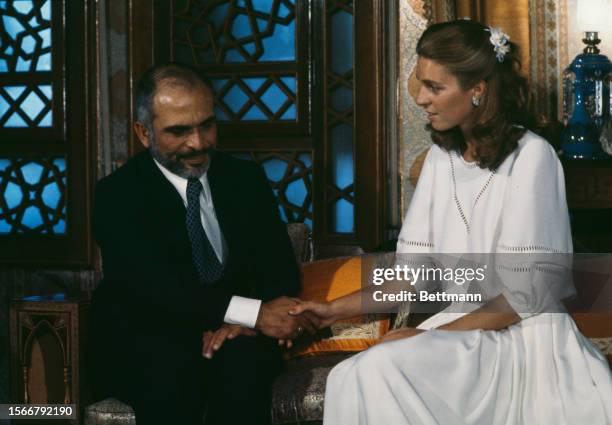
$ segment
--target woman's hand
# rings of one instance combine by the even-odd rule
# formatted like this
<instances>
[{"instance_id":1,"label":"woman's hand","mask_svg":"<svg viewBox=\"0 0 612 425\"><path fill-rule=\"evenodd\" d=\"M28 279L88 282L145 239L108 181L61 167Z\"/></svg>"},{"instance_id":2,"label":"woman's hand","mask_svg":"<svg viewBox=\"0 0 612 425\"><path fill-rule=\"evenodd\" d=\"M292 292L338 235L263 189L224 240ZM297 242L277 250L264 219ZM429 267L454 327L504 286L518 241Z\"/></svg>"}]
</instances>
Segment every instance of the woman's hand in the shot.
<instances>
[{"instance_id":1,"label":"woman's hand","mask_svg":"<svg viewBox=\"0 0 612 425\"><path fill-rule=\"evenodd\" d=\"M289 310L289 314L295 316L303 315L308 317L311 322L316 324L317 329L321 329L329 326L337 320L337 318L335 314L331 303L323 303L308 301L303 301L296 299L294 299L300 303ZM279 345L285 345L290 349L294 342L290 339L279 339Z\"/></svg>"},{"instance_id":2,"label":"woman's hand","mask_svg":"<svg viewBox=\"0 0 612 425\"><path fill-rule=\"evenodd\" d=\"M202 355L210 360L213 356L214 352L219 350L226 339L233 339L239 335L252 336L256 336L257 332L256 331L237 324L225 324L215 331L204 331L202 339L203 342Z\"/></svg>"},{"instance_id":3,"label":"woman's hand","mask_svg":"<svg viewBox=\"0 0 612 425\"><path fill-rule=\"evenodd\" d=\"M300 301L299 304L293 307L289 310L289 314L297 316L297 315L308 314L314 314L318 320L317 328L321 329L329 326L337 320L332 303L323 303L308 301Z\"/></svg>"},{"instance_id":4,"label":"woman's hand","mask_svg":"<svg viewBox=\"0 0 612 425\"><path fill-rule=\"evenodd\" d=\"M420 329L408 327L400 328L389 332L382 337L379 342L380 343L411 337L419 334L426 331Z\"/></svg>"}]
</instances>

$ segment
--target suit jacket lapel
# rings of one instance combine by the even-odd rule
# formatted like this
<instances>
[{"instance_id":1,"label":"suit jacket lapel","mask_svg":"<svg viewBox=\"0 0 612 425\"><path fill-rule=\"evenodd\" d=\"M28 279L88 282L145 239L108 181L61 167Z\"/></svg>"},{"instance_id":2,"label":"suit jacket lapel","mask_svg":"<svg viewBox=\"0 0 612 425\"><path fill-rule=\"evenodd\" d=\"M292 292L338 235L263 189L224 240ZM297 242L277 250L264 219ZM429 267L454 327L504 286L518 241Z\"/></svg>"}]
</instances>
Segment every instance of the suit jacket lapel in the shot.
<instances>
[{"instance_id":1,"label":"suit jacket lapel","mask_svg":"<svg viewBox=\"0 0 612 425\"><path fill-rule=\"evenodd\" d=\"M237 206L233 205L235 201L231 195L232 175L227 169L224 163L224 159L220 154L215 154L211 163L211 166L208 172L208 178L214 205L216 216L218 220L220 228L230 251L234 240L234 235L236 228L234 214L236 214Z\"/></svg>"},{"instance_id":2,"label":"suit jacket lapel","mask_svg":"<svg viewBox=\"0 0 612 425\"><path fill-rule=\"evenodd\" d=\"M152 223L159 223L159 228L150 230L155 231L163 232L167 238L169 243L175 246L177 251L184 251L185 248L190 248L188 237L185 224L185 218L186 210L182 200L176 189L165 177L154 162L150 154L147 152L143 154L143 159L140 164L141 173L143 180L143 184L145 199L145 207L152 218Z\"/></svg>"}]
</instances>

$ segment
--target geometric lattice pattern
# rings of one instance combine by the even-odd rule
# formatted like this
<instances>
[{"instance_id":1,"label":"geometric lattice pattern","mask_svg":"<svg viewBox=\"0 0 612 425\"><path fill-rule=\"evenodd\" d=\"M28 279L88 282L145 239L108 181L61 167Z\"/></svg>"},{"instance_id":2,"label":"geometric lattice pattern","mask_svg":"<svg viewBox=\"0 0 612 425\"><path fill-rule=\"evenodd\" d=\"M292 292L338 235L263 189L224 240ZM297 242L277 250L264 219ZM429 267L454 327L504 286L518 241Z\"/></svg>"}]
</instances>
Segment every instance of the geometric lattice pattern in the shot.
<instances>
[{"instance_id":1,"label":"geometric lattice pattern","mask_svg":"<svg viewBox=\"0 0 612 425\"><path fill-rule=\"evenodd\" d=\"M23 0L0 1L0 74L6 72L21 72L52 71L51 50L51 0L41 1Z\"/></svg>"},{"instance_id":2,"label":"geometric lattice pattern","mask_svg":"<svg viewBox=\"0 0 612 425\"><path fill-rule=\"evenodd\" d=\"M326 201L329 206L331 231L337 233L354 233L354 211L355 207L354 182L354 144L353 57L353 2L346 0L325 0L327 37L326 44L331 59L326 65L325 73L326 108L325 120L327 144L331 161L330 168L331 180L327 182Z\"/></svg>"},{"instance_id":3,"label":"geometric lattice pattern","mask_svg":"<svg viewBox=\"0 0 612 425\"><path fill-rule=\"evenodd\" d=\"M254 152L231 153L236 157L254 161L261 165L265 172L278 202L281 218L286 222L303 222L312 228L312 153L295 151L271 152Z\"/></svg>"},{"instance_id":4,"label":"geometric lattice pattern","mask_svg":"<svg viewBox=\"0 0 612 425\"><path fill-rule=\"evenodd\" d=\"M195 64L288 61L296 61L296 27L295 0L174 0L173 31L174 56L177 61Z\"/></svg>"},{"instance_id":5,"label":"geometric lattice pattern","mask_svg":"<svg viewBox=\"0 0 612 425\"><path fill-rule=\"evenodd\" d=\"M48 127L51 127L53 123L52 112L52 85L12 85L10 86L0 86L0 128Z\"/></svg>"},{"instance_id":6,"label":"geometric lattice pattern","mask_svg":"<svg viewBox=\"0 0 612 425\"><path fill-rule=\"evenodd\" d=\"M0 158L0 234L66 234L66 158L38 158L34 159L12 158Z\"/></svg>"},{"instance_id":7,"label":"geometric lattice pattern","mask_svg":"<svg viewBox=\"0 0 612 425\"><path fill-rule=\"evenodd\" d=\"M221 78L212 79L212 83L215 93L216 108L215 110L217 119L221 121L266 121L271 122L296 120L296 76L265 75L260 76Z\"/></svg>"}]
</instances>

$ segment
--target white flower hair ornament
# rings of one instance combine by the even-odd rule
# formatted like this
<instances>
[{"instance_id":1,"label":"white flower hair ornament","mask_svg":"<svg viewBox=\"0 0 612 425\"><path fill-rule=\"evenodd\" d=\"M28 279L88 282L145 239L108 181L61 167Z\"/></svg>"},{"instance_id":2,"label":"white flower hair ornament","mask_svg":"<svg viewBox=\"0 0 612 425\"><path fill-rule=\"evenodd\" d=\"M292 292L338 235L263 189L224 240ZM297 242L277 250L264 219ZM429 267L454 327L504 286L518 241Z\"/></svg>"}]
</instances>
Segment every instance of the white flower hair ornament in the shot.
<instances>
[{"instance_id":1,"label":"white flower hair ornament","mask_svg":"<svg viewBox=\"0 0 612 425\"><path fill-rule=\"evenodd\" d=\"M510 37L505 33L498 27L490 27L484 30L492 33L489 39L494 48L498 62L503 62L506 53L510 52Z\"/></svg>"}]
</instances>

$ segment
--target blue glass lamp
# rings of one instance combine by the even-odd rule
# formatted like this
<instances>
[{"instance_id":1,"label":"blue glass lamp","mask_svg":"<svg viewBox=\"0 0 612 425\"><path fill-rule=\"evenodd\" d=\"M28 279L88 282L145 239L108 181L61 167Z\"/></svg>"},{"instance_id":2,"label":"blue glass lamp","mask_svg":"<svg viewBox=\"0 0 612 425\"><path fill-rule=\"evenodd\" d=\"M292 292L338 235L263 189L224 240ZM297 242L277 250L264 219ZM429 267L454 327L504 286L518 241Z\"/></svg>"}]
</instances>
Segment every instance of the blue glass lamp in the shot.
<instances>
[{"instance_id":1,"label":"blue glass lamp","mask_svg":"<svg viewBox=\"0 0 612 425\"><path fill-rule=\"evenodd\" d=\"M562 136L563 157L573 159L608 159L609 142L610 112L611 107L610 98L610 87L612 83L612 64L606 56L599 53L597 46L601 41L598 37L598 32L587 30L583 41L586 45L583 53L578 55L564 72L563 77L563 89L564 111L563 118L565 127ZM597 0L579 1L578 8L578 15L579 25L583 28L598 28L602 23L597 21L603 16L608 16L605 3Z\"/></svg>"}]
</instances>

